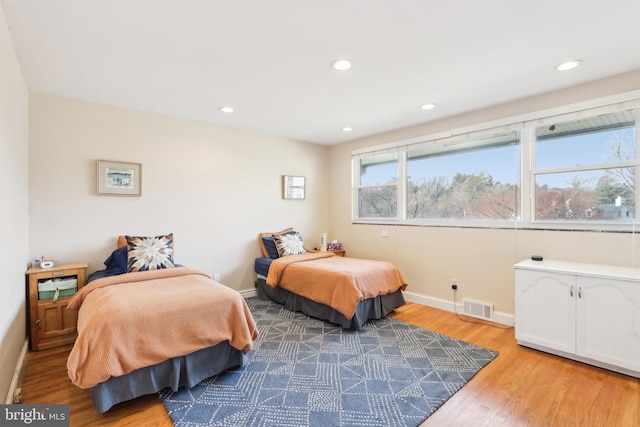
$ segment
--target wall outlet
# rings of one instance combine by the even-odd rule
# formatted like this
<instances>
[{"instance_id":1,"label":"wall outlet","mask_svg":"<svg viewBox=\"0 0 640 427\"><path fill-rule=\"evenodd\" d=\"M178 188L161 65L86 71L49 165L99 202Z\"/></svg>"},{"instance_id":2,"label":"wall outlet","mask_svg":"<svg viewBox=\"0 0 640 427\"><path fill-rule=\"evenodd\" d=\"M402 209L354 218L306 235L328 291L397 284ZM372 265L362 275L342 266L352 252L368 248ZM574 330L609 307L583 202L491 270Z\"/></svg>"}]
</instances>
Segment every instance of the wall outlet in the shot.
<instances>
[{"instance_id":1,"label":"wall outlet","mask_svg":"<svg viewBox=\"0 0 640 427\"><path fill-rule=\"evenodd\" d=\"M451 288L451 289L456 290L458 289L458 280L456 279L452 279Z\"/></svg>"},{"instance_id":2,"label":"wall outlet","mask_svg":"<svg viewBox=\"0 0 640 427\"><path fill-rule=\"evenodd\" d=\"M385 230L384 229L381 233L381 237L389 237L389 231Z\"/></svg>"}]
</instances>

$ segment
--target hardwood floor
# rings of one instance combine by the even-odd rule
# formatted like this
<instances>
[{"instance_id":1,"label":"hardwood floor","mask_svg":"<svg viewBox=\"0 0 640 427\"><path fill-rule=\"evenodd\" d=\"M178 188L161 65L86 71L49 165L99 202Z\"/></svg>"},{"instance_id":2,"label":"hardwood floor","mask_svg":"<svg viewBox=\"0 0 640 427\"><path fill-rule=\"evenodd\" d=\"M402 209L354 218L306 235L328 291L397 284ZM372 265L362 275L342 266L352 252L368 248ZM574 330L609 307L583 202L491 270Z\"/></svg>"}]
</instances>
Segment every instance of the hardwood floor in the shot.
<instances>
[{"instance_id":1,"label":"hardwood floor","mask_svg":"<svg viewBox=\"0 0 640 427\"><path fill-rule=\"evenodd\" d=\"M447 402L424 422L422 426L582 426L625 427L640 426L640 380L627 376L518 346L515 341L513 328L479 323L474 319L466 318L471 322L464 321L452 313L412 303L408 303L393 313L391 317L501 352L499 356L480 372ZM173 426L158 396L153 395L120 404L101 416L93 406L88 391L79 389L70 383L66 370L66 359L71 347L67 346L28 354L22 387L22 403L70 403L71 426L85 427L96 426Z\"/></svg>"}]
</instances>

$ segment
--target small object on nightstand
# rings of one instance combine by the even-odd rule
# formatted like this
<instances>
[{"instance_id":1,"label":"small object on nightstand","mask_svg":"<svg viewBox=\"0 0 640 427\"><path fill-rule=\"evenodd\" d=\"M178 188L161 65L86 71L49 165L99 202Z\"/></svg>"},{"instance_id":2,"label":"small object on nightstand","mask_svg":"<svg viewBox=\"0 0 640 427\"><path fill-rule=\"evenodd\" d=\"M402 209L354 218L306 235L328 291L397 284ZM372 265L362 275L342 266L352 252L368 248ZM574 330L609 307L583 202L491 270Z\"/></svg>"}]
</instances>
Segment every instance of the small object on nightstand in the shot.
<instances>
[{"instance_id":1,"label":"small object on nightstand","mask_svg":"<svg viewBox=\"0 0 640 427\"><path fill-rule=\"evenodd\" d=\"M327 245L326 241L327 237L326 233L321 233L320 238L320 251L324 252L325 251L327 250Z\"/></svg>"},{"instance_id":2,"label":"small object on nightstand","mask_svg":"<svg viewBox=\"0 0 640 427\"><path fill-rule=\"evenodd\" d=\"M342 246L336 239L328 244L327 249L330 251L338 251L342 250Z\"/></svg>"},{"instance_id":3,"label":"small object on nightstand","mask_svg":"<svg viewBox=\"0 0 640 427\"><path fill-rule=\"evenodd\" d=\"M326 251L321 251L320 248L315 247L312 249L308 250L308 252L329 252L335 254L335 255L344 257L345 255L345 251L344 249L336 250L331 250L327 249Z\"/></svg>"},{"instance_id":4,"label":"small object on nightstand","mask_svg":"<svg viewBox=\"0 0 640 427\"><path fill-rule=\"evenodd\" d=\"M530 258L534 261L543 261L543 257L539 255L534 255Z\"/></svg>"}]
</instances>

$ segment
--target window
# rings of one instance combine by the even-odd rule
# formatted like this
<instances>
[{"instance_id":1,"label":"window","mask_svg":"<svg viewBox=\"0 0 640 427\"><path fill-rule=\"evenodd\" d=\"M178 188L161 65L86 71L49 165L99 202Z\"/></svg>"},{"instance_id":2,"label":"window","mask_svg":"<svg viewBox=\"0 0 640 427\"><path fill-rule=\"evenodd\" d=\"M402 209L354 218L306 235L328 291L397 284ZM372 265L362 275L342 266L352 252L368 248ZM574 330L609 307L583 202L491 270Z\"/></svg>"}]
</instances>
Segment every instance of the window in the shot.
<instances>
[{"instance_id":1,"label":"window","mask_svg":"<svg viewBox=\"0 0 640 427\"><path fill-rule=\"evenodd\" d=\"M407 219L492 220L512 220L519 216L519 133L510 132L505 134L486 138L415 149L410 149L407 154Z\"/></svg>"},{"instance_id":2,"label":"window","mask_svg":"<svg viewBox=\"0 0 640 427\"><path fill-rule=\"evenodd\" d=\"M536 128L535 167L533 172L535 187L535 221L632 221L635 217L635 202L634 198L635 176L636 144L634 110L599 115L578 120L543 126Z\"/></svg>"},{"instance_id":3,"label":"window","mask_svg":"<svg viewBox=\"0 0 640 427\"><path fill-rule=\"evenodd\" d=\"M385 219L397 218L397 206L398 162L398 152L390 153L376 153L358 158L357 191L357 216L360 218L387 218Z\"/></svg>"},{"instance_id":4,"label":"window","mask_svg":"<svg viewBox=\"0 0 640 427\"><path fill-rule=\"evenodd\" d=\"M499 128L471 132L453 131L430 138L392 145L370 152L364 150L354 153L354 222L393 223L416 225L455 225L486 227L512 227L572 229L625 230L635 224L637 152L638 148L636 126L640 99L527 121L509 123Z\"/></svg>"}]
</instances>

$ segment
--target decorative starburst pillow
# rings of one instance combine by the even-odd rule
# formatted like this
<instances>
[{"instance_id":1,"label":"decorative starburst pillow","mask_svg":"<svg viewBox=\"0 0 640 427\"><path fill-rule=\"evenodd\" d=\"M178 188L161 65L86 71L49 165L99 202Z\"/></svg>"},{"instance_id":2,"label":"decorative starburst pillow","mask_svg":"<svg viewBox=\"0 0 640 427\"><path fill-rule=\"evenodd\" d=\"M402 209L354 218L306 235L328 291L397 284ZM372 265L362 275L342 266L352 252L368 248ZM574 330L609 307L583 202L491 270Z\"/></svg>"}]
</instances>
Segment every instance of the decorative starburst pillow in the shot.
<instances>
[{"instance_id":1,"label":"decorative starburst pillow","mask_svg":"<svg viewBox=\"0 0 640 427\"><path fill-rule=\"evenodd\" d=\"M151 237L131 236L125 236L127 243L127 257L128 261L127 268L127 272L133 272L175 267L173 259L173 233L167 235Z\"/></svg>"},{"instance_id":2,"label":"decorative starburst pillow","mask_svg":"<svg viewBox=\"0 0 640 427\"><path fill-rule=\"evenodd\" d=\"M288 233L276 235L273 235L273 237L278 253L280 257L291 255L295 255L305 253L307 252L304 246L303 241L299 233L295 232L291 233Z\"/></svg>"}]
</instances>

